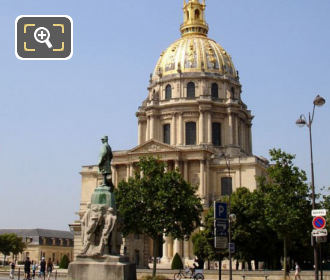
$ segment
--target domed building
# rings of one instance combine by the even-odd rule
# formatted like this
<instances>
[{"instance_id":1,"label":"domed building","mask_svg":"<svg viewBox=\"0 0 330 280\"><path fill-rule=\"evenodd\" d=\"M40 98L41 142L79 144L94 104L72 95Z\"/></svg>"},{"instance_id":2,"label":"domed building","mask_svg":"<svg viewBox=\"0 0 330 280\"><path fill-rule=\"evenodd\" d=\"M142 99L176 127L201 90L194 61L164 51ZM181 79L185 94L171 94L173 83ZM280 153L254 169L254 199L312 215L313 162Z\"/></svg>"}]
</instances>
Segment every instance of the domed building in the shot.
<instances>
[{"instance_id":1,"label":"domed building","mask_svg":"<svg viewBox=\"0 0 330 280\"><path fill-rule=\"evenodd\" d=\"M135 166L141 156L153 155L158 156L167 163L169 169L178 168L186 181L198 186L198 194L202 199L205 211L221 196L229 194L236 189L243 186L252 190L256 188L256 177L263 173L267 165L267 161L252 155L252 138L251 129L253 116L242 100L242 91L238 73L229 54L216 42L207 36L209 28L205 18L205 0L201 3L197 0L184 1L184 21L180 28L181 37L162 52L150 79L147 98L143 101L136 114L138 121L138 145L130 150L114 152L112 167L114 184L133 176ZM125 239L122 246L122 253L129 255L130 260L145 268L152 253L152 243L147 236L135 235ZM174 240L167 236L161 250L161 264L169 264L177 252L187 264L194 259L192 241ZM103 180L98 174L97 166L83 166L81 173L82 177L82 190L79 214L82 217L95 187ZM75 253L77 254L81 247L80 232L80 221L70 225L75 232Z\"/></svg>"}]
</instances>

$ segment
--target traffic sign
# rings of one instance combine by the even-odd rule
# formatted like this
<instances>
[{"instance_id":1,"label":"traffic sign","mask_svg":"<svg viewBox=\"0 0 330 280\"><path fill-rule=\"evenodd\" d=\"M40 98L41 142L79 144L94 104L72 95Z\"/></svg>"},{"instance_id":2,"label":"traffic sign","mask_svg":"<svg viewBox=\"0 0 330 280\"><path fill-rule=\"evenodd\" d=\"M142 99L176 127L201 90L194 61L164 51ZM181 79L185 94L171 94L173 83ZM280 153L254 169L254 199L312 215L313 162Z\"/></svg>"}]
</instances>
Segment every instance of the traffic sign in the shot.
<instances>
[{"instance_id":1,"label":"traffic sign","mask_svg":"<svg viewBox=\"0 0 330 280\"><path fill-rule=\"evenodd\" d=\"M221 237L219 236L226 237L227 237L228 231L228 222L225 220L215 220L214 223L215 232L215 236Z\"/></svg>"},{"instance_id":2,"label":"traffic sign","mask_svg":"<svg viewBox=\"0 0 330 280\"><path fill-rule=\"evenodd\" d=\"M323 229L326 225L326 219L325 221L324 217L320 216L316 216L315 218L314 216L312 223L314 228L317 229Z\"/></svg>"},{"instance_id":3,"label":"traffic sign","mask_svg":"<svg viewBox=\"0 0 330 280\"><path fill-rule=\"evenodd\" d=\"M228 241L227 237L217 237L216 235L215 239L215 243L214 245L216 249L227 249L228 247Z\"/></svg>"},{"instance_id":4,"label":"traffic sign","mask_svg":"<svg viewBox=\"0 0 330 280\"><path fill-rule=\"evenodd\" d=\"M227 203L218 202L214 202L214 218L217 219L221 219L226 220L227 218Z\"/></svg>"},{"instance_id":5,"label":"traffic sign","mask_svg":"<svg viewBox=\"0 0 330 280\"><path fill-rule=\"evenodd\" d=\"M325 209L313 209L311 213L313 217L320 216L326 216L327 210Z\"/></svg>"},{"instance_id":6,"label":"traffic sign","mask_svg":"<svg viewBox=\"0 0 330 280\"><path fill-rule=\"evenodd\" d=\"M312 231L312 235L315 237L323 236L327 236L328 232L327 234L327 229L315 229Z\"/></svg>"}]
</instances>

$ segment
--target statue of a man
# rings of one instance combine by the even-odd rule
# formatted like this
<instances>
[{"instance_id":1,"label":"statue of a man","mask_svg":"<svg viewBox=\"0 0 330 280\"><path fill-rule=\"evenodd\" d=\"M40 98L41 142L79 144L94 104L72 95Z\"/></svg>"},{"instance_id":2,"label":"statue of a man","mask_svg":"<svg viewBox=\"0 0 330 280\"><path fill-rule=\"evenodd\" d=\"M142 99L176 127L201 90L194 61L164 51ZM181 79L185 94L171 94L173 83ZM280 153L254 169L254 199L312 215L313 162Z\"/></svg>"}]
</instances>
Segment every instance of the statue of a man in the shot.
<instances>
[{"instance_id":1,"label":"statue of a man","mask_svg":"<svg viewBox=\"0 0 330 280\"><path fill-rule=\"evenodd\" d=\"M112 151L110 146L108 143L108 136L104 136L101 140L103 145L102 145L99 157L98 163L99 171L104 177L104 184L109 186L109 184L107 182L107 175L110 175L111 173L111 161L113 157Z\"/></svg>"}]
</instances>

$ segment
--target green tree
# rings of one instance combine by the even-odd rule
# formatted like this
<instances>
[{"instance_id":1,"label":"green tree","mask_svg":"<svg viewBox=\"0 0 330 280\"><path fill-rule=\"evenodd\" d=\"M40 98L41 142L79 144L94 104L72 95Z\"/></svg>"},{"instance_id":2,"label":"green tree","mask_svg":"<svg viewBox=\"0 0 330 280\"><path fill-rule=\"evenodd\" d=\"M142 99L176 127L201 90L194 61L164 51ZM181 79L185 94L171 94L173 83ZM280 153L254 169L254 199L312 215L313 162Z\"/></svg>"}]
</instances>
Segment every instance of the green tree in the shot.
<instances>
[{"instance_id":1,"label":"green tree","mask_svg":"<svg viewBox=\"0 0 330 280\"><path fill-rule=\"evenodd\" d=\"M309 188L306 182L306 176L305 172L296 167L293 162L295 156L284 152L279 149L270 149L271 163L266 172L266 176L261 176L258 180L260 190L264 192L265 196L265 216L268 226L276 232L278 237L283 243L283 260L284 276L286 271L287 261L287 251L290 241L300 239L304 236L310 236L310 229L306 227L306 217L310 217L311 205L309 198Z\"/></svg>"},{"instance_id":2,"label":"green tree","mask_svg":"<svg viewBox=\"0 0 330 280\"><path fill-rule=\"evenodd\" d=\"M231 195L231 212L236 214L237 222L232 225L233 233L233 241L235 242L236 252L236 259L248 262L249 268L252 270L251 261L255 259L256 269L259 261L264 261L267 266L274 268L275 259L279 259L280 255L278 249L278 239L276 233L267 224L265 217L265 198L264 193L257 189L252 192L248 189L244 187L240 187Z\"/></svg>"},{"instance_id":3,"label":"green tree","mask_svg":"<svg viewBox=\"0 0 330 280\"><path fill-rule=\"evenodd\" d=\"M22 240L22 238L17 236L16 234L11 233L9 234L4 234L0 235L0 251L3 255L4 256L4 260L3 264L5 264L5 260L7 256L11 253L13 253L14 255L18 255L16 254L23 252L24 248L25 248L25 244Z\"/></svg>"},{"instance_id":4,"label":"green tree","mask_svg":"<svg viewBox=\"0 0 330 280\"><path fill-rule=\"evenodd\" d=\"M70 261L67 255L63 255L63 256L60 262L59 267L62 269L67 269L69 265Z\"/></svg>"},{"instance_id":5,"label":"green tree","mask_svg":"<svg viewBox=\"0 0 330 280\"><path fill-rule=\"evenodd\" d=\"M121 226L124 237L131 233L144 234L148 235L153 241L153 254L154 258L153 267L153 278L156 274L156 264L157 250L160 241L164 235L179 239L188 238L195 228L200 225L200 217L202 210L201 200L196 194L197 188L192 186L186 182L178 171L165 171L165 164L159 160L152 157L141 158L138 164L138 169L135 173L134 178L129 178L128 182L124 181L120 182L115 194L118 207L119 214L122 221Z\"/></svg>"}]
</instances>

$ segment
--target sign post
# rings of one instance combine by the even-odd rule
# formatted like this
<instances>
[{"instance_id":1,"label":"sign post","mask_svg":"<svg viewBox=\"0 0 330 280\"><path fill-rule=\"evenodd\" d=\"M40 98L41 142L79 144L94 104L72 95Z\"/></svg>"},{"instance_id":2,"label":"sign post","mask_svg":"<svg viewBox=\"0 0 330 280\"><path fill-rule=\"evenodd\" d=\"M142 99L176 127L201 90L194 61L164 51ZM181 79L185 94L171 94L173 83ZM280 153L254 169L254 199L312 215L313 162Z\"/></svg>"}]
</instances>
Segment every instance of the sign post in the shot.
<instances>
[{"instance_id":1,"label":"sign post","mask_svg":"<svg viewBox=\"0 0 330 280\"><path fill-rule=\"evenodd\" d=\"M216 250L224 250L228 248L228 228L227 203L217 202L215 200L214 205L214 236L215 242L214 246ZM221 280L221 269L222 257L220 253L219 254L219 280Z\"/></svg>"}]
</instances>

